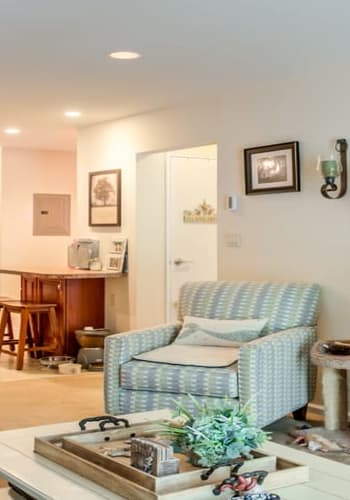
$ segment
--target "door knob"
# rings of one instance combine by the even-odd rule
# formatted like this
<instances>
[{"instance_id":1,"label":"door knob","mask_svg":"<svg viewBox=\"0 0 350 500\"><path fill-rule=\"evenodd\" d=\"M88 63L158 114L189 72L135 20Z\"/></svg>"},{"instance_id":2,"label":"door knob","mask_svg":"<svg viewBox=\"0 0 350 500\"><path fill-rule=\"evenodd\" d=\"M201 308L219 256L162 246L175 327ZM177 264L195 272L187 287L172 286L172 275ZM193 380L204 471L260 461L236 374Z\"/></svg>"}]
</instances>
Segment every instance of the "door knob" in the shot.
<instances>
[{"instance_id":1,"label":"door knob","mask_svg":"<svg viewBox=\"0 0 350 500\"><path fill-rule=\"evenodd\" d=\"M178 258L174 259L174 264L177 266L184 264L193 263L193 261L189 260L185 260L181 258Z\"/></svg>"}]
</instances>

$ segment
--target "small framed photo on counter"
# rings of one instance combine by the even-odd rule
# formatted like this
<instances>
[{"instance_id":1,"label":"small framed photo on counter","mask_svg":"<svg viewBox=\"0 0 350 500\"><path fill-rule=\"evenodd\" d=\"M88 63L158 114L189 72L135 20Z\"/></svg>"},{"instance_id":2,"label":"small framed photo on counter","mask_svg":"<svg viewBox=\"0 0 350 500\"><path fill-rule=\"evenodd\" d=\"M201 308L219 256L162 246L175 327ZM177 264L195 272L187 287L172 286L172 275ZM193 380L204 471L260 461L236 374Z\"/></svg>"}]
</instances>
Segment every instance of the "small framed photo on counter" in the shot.
<instances>
[{"instance_id":1,"label":"small framed photo on counter","mask_svg":"<svg viewBox=\"0 0 350 500\"><path fill-rule=\"evenodd\" d=\"M107 269L116 271L117 272L123 272L125 254L121 254L116 252L109 252L107 258Z\"/></svg>"},{"instance_id":2,"label":"small framed photo on counter","mask_svg":"<svg viewBox=\"0 0 350 500\"><path fill-rule=\"evenodd\" d=\"M113 252L120 254L124 254L127 253L127 239L125 238L119 238L121 239L116 239L112 240Z\"/></svg>"}]
</instances>

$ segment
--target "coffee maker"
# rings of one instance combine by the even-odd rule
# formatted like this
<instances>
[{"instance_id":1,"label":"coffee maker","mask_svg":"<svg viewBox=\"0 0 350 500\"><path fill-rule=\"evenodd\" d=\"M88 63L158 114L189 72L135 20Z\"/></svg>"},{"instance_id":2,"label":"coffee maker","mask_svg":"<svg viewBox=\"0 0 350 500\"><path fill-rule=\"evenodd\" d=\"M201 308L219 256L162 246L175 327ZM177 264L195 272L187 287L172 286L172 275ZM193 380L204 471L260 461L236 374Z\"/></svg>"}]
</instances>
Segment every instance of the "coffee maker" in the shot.
<instances>
[{"instance_id":1,"label":"coffee maker","mask_svg":"<svg viewBox=\"0 0 350 500\"><path fill-rule=\"evenodd\" d=\"M91 239L76 239L68 248L68 266L77 269L89 269L91 260L99 257L99 241Z\"/></svg>"}]
</instances>

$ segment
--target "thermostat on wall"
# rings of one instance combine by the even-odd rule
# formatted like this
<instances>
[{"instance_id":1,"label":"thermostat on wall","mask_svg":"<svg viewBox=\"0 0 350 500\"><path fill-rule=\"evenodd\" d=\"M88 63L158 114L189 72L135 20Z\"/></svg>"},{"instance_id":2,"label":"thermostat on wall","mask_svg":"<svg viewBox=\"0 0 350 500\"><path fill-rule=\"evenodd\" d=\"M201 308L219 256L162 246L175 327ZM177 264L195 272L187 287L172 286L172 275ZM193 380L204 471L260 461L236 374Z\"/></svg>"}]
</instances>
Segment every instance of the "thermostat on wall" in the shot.
<instances>
[{"instance_id":1,"label":"thermostat on wall","mask_svg":"<svg viewBox=\"0 0 350 500\"><path fill-rule=\"evenodd\" d=\"M226 195L225 202L225 209L233 212L238 210L238 195L235 193L230 194Z\"/></svg>"}]
</instances>

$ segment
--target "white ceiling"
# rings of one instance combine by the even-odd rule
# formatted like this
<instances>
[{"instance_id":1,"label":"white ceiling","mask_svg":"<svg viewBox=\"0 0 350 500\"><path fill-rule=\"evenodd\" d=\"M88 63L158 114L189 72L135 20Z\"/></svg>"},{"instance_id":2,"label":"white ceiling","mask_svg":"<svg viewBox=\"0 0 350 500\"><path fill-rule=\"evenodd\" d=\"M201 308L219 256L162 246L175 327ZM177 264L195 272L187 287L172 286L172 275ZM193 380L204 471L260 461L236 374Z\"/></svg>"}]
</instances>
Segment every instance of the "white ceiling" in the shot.
<instances>
[{"instance_id":1,"label":"white ceiling","mask_svg":"<svg viewBox=\"0 0 350 500\"><path fill-rule=\"evenodd\" d=\"M227 91L234 95L236 86L273 78L283 80L307 73L335 71L335 79L340 78L343 66L348 72L350 2L345 0L46 0L0 0L0 144L5 146L36 147L55 149L75 149L75 124L82 126L202 99L214 98ZM133 61L114 61L107 54L118 50L135 50L144 54L141 59ZM65 109L80 109L84 115L74 122L62 116ZM7 137L1 131L5 126L17 126L23 129L21 136Z\"/></svg>"}]
</instances>

